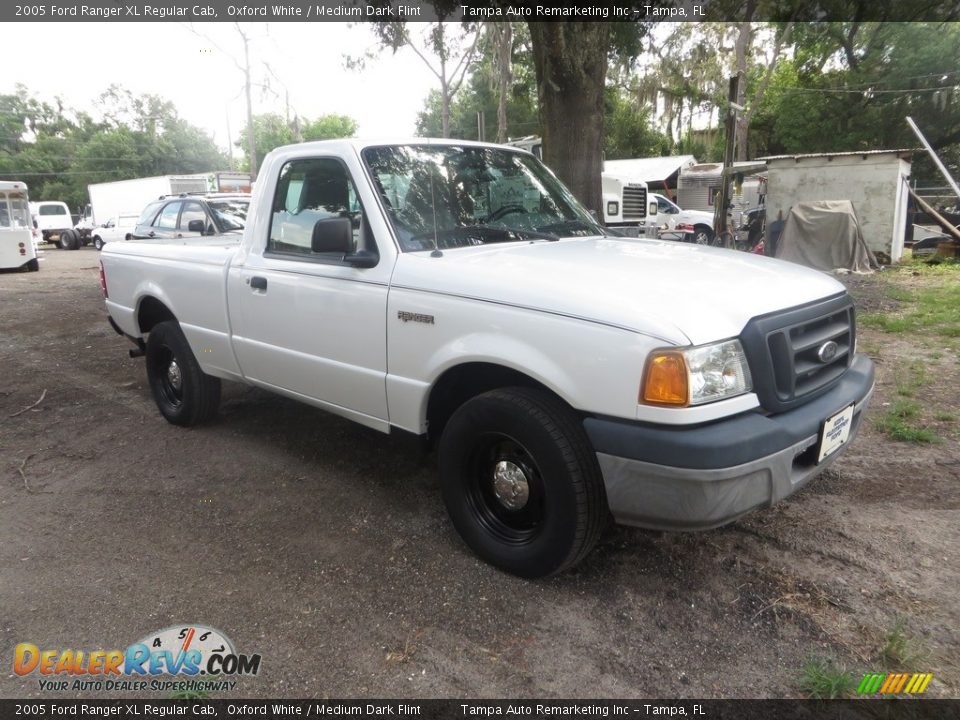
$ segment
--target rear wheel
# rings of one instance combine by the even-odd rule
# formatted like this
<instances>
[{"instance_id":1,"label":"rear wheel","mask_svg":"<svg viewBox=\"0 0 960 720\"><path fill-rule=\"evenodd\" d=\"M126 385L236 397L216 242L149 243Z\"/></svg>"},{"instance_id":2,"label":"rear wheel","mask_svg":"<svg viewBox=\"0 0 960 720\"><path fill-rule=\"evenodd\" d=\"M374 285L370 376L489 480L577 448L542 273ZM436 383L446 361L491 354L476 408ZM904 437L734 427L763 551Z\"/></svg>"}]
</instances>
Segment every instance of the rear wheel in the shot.
<instances>
[{"instance_id":1,"label":"rear wheel","mask_svg":"<svg viewBox=\"0 0 960 720\"><path fill-rule=\"evenodd\" d=\"M602 477L595 455L576 414L560 400L541 390L517 387L491 391L469 400L452 415L440 441L439 456L443 497L454 526L470 548L484 560L512 574L532 578L556 574L578 563L596 544L608 513Z\"/></svg>"},{"instance_id":2,"label":"rear wheel","mask_svg":"<svg viewBox=\"0 0 960 720\"><path fill-rule=\"evenodd\" d=\"M697 226L693 233L692 240L695 244L702 245L709 245L713 244L713 239L714 235L711 229L702 226Z\"/></svg>"},{"instance_id":3,"label":"rear wheel","mask_svg":"<svg viewBox=\"0 0 960 720\"><path fill-rule=\"evenodd\" d=\"M25 265L27 271L31 272L35 272L39 270L39 263L37 258L32 258L34 259L29 260Z\"/></svg>"},{"instance_id":4,"label":"rear wheel","mask_svg":"<svg viewBox=\"0 0 960 720\"><path fill-rule=\"evenodd\" d=\"M172 320L159 323L150 331L146 346L146 364L148 379L154 399L160 411L167 420L173 424L184 426L196 425L210 419L216 415L220 400L221 385L219 379L203 373L178 323Z\"/></svg>"},{"instance_id":5,"label":"rear wheel","mask_svg":"<svg viewBox=\"0 0 960 720\"><path fill-rule=\"evenodd\" d=\"M64 231L59 235L58 245L60 249L67 250L72 249L73 239L73 235L72 231Z\"/></svg>"}]
</instances>

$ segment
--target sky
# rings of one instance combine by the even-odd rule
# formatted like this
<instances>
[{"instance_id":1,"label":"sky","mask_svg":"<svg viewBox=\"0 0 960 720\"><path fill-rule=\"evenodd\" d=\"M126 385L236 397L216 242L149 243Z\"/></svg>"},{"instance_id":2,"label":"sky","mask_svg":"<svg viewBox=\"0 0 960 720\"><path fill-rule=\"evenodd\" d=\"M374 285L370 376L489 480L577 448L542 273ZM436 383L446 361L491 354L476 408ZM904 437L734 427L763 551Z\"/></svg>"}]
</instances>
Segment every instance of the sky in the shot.
<instances>
[{"instance_id":1,"label":"sky","mask_svg":"<svg viewBox=\"0 0 960 720\"><path fill-rule=\"evenodd\" d=\"M182 118L208 131L220 147L228 149L228 135L235 143L246 120L243 74L235 62L243 63L243 44L234 23L45 23L10 24L4 34L4 55L23 59L14 71L2 74L0 93L12 93L17 81L27 86L32 95L48 102L59 95L68 106L99 115L95 99L113 83L133 91L158 95L173 102ZM311 119L330 113L349 115L359 123L358 135L365 137L413 135L417 116L427 95L438 82L426 65L407 47L392 55L388 49L367 63L363 72L345 69L344 56L357 57L377 48L369 25L341 23L242 23L249 40L253 81L268 85L270 89L253 88L254 113L285 113L287 95L292 113Z\"/></svg>"}]
</instances>

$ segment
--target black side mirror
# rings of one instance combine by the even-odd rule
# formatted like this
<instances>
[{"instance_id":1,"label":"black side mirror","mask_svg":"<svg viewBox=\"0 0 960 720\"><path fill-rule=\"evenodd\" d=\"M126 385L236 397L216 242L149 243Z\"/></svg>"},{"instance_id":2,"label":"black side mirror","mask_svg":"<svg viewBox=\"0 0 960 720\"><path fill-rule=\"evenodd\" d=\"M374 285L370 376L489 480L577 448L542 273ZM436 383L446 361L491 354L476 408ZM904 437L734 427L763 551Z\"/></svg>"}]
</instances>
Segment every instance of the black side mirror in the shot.
<instances>
[{"instance_id":1,"label":"black side mirror","mask_svg":"<svg viewBox=\"0 0 960 720\"><path fill-rule=\"evenodd\" d=\"M350 252L353 239L353 233L351 219L336 217L317 221L314 225L311 242L311 250L315 253L337 253L346 254Z\"/></svg>"},{"instance_id":2,"label":"black side mirror","mask_svg":"<svg viewBox=\"0 0 960 720\"><path fill-rule=\"evenodd\" d=\"M188 232L197 232L203 234L205 230L205 221L201 219L196 219L188 221Z\"/></svg>"}]
</instances>

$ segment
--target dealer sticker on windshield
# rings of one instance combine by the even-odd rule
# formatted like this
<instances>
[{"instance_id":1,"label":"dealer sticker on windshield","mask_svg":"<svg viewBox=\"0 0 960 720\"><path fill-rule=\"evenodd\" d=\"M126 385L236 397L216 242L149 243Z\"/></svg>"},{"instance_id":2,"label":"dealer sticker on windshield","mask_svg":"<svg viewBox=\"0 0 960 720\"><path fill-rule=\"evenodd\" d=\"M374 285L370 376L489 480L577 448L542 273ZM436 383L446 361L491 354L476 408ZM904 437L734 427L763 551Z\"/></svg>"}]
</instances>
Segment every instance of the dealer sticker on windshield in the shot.
<instances>
[{"instance_id":1,"label":"dealer sticker on windshield","mask_svg":"<svg viewBox=\"0 0 960 720\"><path fill-rule=\"evenodd\" d=\"M824 423L821 435L818 463L839 449L849 438L854 411L854 404L851 404L836 414L828 418Z\"/></svg>"}]
</instances>

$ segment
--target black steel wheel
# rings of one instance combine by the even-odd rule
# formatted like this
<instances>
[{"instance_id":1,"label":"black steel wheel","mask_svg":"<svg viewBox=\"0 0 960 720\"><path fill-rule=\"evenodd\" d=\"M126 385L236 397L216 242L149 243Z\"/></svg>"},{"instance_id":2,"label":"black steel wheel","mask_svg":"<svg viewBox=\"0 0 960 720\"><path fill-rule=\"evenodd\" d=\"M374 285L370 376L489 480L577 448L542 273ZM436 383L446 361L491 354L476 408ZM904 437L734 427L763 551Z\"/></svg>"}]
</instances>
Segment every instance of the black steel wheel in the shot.
<instances>
[{"instance_id":1,"label":"black steel wheel","mask_svg":"<svg viewBox=\"0 0 960 720\"><path fill-rule=\"evenodd\" d=\"M601 472L578 416L563 401L539 389L515 387L492 391L473 398L458 409L447 424L440 442L440 466L443 497L453 524L468 546L482 559L512 574L532 578L553 575L577 564L596 544L608 513Z\"/></svg>"},{"instance_id":2,"label":"black steel wheel","mask_svg":"<svg viewBox=\"0 0 960 720\"><path fill-rule=\"evenodd\" d=\"M146 346L146 365L148 379L154 399L161 413L172 424L187 426L198 424L215 416L219 405L221 388L219 379L203 373L177 321L166 321L157 324L150 332Z\"/></svg>"}]
</instances>

